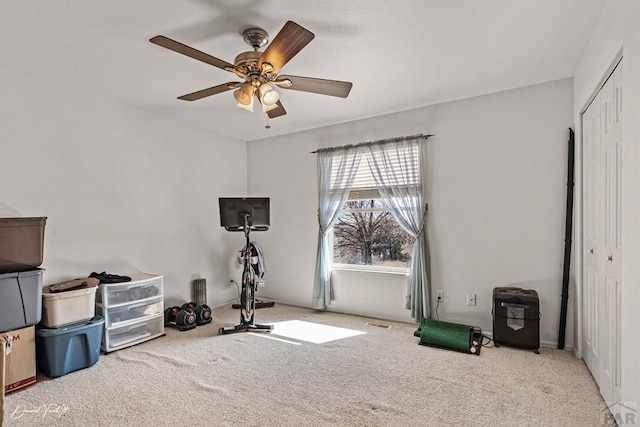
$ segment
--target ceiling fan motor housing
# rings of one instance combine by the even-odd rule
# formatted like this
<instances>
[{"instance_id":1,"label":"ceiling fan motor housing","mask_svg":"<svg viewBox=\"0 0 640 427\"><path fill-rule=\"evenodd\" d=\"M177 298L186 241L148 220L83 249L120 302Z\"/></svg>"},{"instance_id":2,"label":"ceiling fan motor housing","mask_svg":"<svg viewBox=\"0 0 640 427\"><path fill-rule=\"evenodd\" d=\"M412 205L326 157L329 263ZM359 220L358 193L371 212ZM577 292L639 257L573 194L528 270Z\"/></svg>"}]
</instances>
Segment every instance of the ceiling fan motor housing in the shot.
<instances>
[{"instance_id":1,"label":"ceiling fan motor housing","mask_svg":"<svg viewBox=\"0 0 640 427\"><path fill-rule=\"evenodd\" d=\"M254 67L257 71L257 64L258 60L262 54L262 52L256 51L248 51L239 54L235 57L234 61L234 65L238 66L238 67L250 69Z\"/></svg>"},{"instance_id":2,"label":"ceiling fan motor housing","mask_svg":"<svg viewBox=\"0 0 640 427\"><path fill-rule=\"evenodd\" d=\"M266 46L268 42L268 35L266 31L260 28L254 27L246 29L243 33L243 38L246 43L254 48L254 51L249 51L241 53L234 58L234 65L243 70L245 74L249 76L254 83L254 85L258 85L260 80L261 71L258 67L258 61L263 52L258 51L262 47Z\"/></svg>"}]
</instances>

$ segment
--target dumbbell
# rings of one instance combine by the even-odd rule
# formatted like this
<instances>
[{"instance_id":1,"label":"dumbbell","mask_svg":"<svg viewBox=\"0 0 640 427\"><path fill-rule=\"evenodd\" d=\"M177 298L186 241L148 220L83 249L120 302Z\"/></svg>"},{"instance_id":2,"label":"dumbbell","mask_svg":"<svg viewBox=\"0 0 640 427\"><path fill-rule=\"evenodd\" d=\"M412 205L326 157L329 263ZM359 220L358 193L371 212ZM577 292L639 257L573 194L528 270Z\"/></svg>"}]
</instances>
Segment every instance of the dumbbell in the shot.
<instances>
[{"instance_id":1,"label":"dumbbell","mask_svg":"<svg viewBox=\"0 0 640 427\"><path fill-rule=\"evenodd\" d=\"M183 331L191 329L196 327L196 314L190 308L186 308L177 306L173 306L166 309L164 313L165 322L165 326L174 326Z\"/></svg>"},{"instance_id":2,"label":"dumbbell","mask_svg":"<svg viewBox=\"0 0 640 427\"><path fill-rule=\"evenodd\" d=\"M212 319L212 311L210 307L206 304L198 304L194 302L189 302L182 305L182 308L187 308L193 310L196 316L196 321L198 325L202 325L206 324L211 323Z\"/></svg>"}]
</instances>

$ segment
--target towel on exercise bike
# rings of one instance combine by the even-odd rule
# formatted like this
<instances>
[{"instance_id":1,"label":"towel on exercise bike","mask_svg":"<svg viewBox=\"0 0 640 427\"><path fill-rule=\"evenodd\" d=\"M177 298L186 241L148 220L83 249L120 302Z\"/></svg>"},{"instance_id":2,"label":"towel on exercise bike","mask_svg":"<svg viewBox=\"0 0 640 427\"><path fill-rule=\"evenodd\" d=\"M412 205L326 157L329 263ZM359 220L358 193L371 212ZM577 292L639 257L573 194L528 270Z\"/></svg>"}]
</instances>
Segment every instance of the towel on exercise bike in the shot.
<instances>
[{"instance_id":1,"label":"towel on exercise bike","mask_svg":"<svg viewBox=\"0 0 640 427\"><path fill-rule=\"evenodd\" d=\"M260 245L257 242L253 241L249 243L249 251L248 256L257 258L257 264L251 263L251 264L257 277L262 278L265 272L265 263L264 258L263 251ZM247 248L245 245L240 252L240 258L238 259L243 259L246 254Z\"/></svg>"}]
</instances>

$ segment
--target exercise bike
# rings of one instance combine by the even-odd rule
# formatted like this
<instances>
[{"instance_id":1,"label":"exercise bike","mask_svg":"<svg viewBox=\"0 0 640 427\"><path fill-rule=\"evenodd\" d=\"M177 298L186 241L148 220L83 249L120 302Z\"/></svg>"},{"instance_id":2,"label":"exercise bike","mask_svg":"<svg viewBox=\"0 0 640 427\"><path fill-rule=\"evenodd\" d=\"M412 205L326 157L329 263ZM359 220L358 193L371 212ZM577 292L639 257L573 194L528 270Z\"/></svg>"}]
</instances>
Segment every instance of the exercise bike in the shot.
<instances>
[{"instance_id":1,"label":"exercise bike","mask_svg":"<svg viewBox=\"0 0 640 427\"><path fill-rule=\"evenodd\" d=\"M257 285L256 275L253 265L258 263L257 254L253 254L250 249L250 231L267 231L269 227L269 198L219 198L220 208L221 224L227 231L238 232L244 232L246 244L242 256L243 271L240 298L240 323L233 327L218 329L219 335L239 332L256 331L269 332L273 329L272 325L255 324L256 297Z\"/></svg>"}]
</instances>

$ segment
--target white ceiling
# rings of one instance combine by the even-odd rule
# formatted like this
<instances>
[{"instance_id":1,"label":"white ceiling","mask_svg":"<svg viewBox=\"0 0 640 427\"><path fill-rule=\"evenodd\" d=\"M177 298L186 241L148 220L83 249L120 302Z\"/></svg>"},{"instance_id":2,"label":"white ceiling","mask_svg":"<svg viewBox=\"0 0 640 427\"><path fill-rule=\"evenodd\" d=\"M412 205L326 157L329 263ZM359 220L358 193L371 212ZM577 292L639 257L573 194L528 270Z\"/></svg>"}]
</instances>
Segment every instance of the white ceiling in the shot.
<instances>
[{"instance_id":1,"label":"white ceiling","mask_svg":"<svg viewBox=\"0 0 640 427\"><path fill-rule=\"evenodd\" d=\"M104 1L68 0L1 0L0 5L0 70L3 66L59 85L67 86L246 141L260 139L568 77L572 76L606 0L330 0L314 1L288 0L116 0ZM316 38L283 68L280 73L354 82L351 94L345 99L280 89L287 115L271 120L267 131L267 115L237 109L231 91L193 102L177 100L177 96L237 79L232 74L147 42L159 33L231 63L237 54L250 49L242 40L241 31L250 26L263 27L272 39L288 19L294 21L314 33Z\"/></svg>"}]
</instances>

